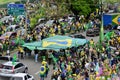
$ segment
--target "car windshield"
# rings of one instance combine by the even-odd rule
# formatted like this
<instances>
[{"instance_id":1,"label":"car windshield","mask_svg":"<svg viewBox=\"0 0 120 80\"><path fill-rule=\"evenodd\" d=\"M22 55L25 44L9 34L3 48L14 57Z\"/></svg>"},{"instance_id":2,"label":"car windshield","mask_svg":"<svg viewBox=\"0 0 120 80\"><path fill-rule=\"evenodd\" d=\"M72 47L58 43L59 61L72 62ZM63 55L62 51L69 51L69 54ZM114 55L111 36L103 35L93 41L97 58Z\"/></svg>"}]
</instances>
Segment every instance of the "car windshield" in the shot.
<instances>
[{"instance_id":1,"label":"car windshield","mask_svg":"<svg viewBox=\"0 0 120 80\"><path fill-rule=\"evenodd\" d=\"M3 69L5 69L12 70L12 66L8 66L4 65Z\"/></svg>"},{"instance_id":2,"label":"car windshield","mask_svg":"<svg viewBox=\"0 0 120 80\"><path fill-rule=\"evenodd\" d=\"M23 80L23 78L21 77L14 77L9 80Z\"/></svg>"},{"instance_id":3,"label":"car windshield","mask_svg":"<svg viewBox=\"0 0 120 80\"><path fill-rule=\"evenodd\" d=\"M9 36L12 34L10 33L6 33L2 35L2 37Z\"/></svg>"},{"instance_id":4,"label":"car windshield","mask_svg":"<svg viewBox=\"0 0 120 80\"><path fill-rule=\"evenodd\" d=\"M0 60L7 61L8 61L10 60L6 57L0 57Z\"/></svg>"},{"instance_id":5,"label":"car windshield","mask_svg":"<svg viewBox=\"0 0 120 80\"><path fill-rule=\"evenodd\" d=\"M12 61L14 59L11 57L0 57L0 61Z\"/></svg>"}]
</instances>

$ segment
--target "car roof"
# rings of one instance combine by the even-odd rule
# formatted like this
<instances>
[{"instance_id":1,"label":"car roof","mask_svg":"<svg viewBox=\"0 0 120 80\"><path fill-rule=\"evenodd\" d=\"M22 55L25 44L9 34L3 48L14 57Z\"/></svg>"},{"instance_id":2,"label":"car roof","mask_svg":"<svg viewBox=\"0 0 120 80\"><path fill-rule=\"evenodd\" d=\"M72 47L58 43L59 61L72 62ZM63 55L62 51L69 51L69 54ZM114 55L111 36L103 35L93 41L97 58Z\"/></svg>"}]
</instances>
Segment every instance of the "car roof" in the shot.
<instances>
[{"instance_id":1,"label":"car roof","mask_svg":"<svg viewBox=\"0 0 120 80\"><path fill-rule=\"evenodd\" d=\"M1 57L12 57L10 56L0 56Z\"/></svg>"},{"instance_id":2,"label":"car roof","mask_svg":"<svg viewBox=\"0 0 120 80\"><path fill-rule=\"evenodd\" d=\"M0 40L5 40L5 38L6 37L2 36L1 35Z\"/></svg>"},{"instance_id":3,"label":"car roof","mask_svg":"<svg viewBox=\"0 0 120 80\"><path fill-rule=\"evenodd\" d=\"M84 35L80 34L74 34L72 35L68 35L71 37L78 36L82 36L86 37Z\"/></svg>"},{"instance_id":4,"label":"car roof","mask_svg":"<svg viewBox=\"0 0 120 80\"><path fill-rule=\"evenodd\" d=\"M13 77L22 77L28 74L25 73L17 73L12 76Z\"/></svg>"},{"instance_id":5,"label":"car roof","mask_svg":"<svg viewBox=\"0 0 120 80\"><path fill-rule=\"evenodd\" d=\"M15 65L13 65L13 62L11 61L7 61L9 62L5 62L4 65L9 66L14 66L18 64L21 62L15 62Z\"/></svg>"},{"instance_id":6,"label":"car roof","mask_svg":"<svg viewBox=\"0 0 120 80\"><path fill-rule=\"evenodd\" d=\"M2 37L9 36L13 33L15 32L7 32L2 35L0 36Z\"/></svg>"},{"instance_id":7,"label":"car roof","mask_svg":"<svg viewBox=\"0 0 120 80\"><path fill-rule=\"evenodd\" d=\"M0 56L0 57L5 58L14 58L11 56Z\"/></svg>"},{"instance_id":8,"label":"car roof","mask_svg":"<svg viewBox=\"0 0 120 80\"><path fill-rule=\"evenodd\" d=\"M19 25L11 25L7 27L14 28Z\"/></svg>"}]
</instances>

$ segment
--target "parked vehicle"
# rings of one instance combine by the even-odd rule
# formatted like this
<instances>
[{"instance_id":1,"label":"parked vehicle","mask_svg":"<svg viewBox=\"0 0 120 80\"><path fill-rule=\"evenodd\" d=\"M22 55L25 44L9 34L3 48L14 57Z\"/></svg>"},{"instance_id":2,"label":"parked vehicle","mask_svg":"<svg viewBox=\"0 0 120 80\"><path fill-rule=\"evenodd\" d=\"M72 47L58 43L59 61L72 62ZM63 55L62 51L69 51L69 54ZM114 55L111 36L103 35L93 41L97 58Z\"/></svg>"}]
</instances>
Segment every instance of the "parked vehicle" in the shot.
<instances>
[{"instance_id":1,"label":"parked vehicle","mask_svg":"<svg viewBox=\"0 0 120 80\"><path fill-rule=\"evenodd\" d=\"M100 29L98 28L94 28L92 29L88 29L86 32L86 36L92 37L97 36L99 35L100 31Z\"/></svg>"},{"instance_id":2,"label":"parked vehicle","mask_svg":"<svg viewBox=\"0 0 120 80\"><path fill-rule=\"evenodd\" d=\"M19 28L21 27L18 25L11 25L7 27L6 31L15 31Z\"/></svg>"},{"instance_id":3,"label":"parked vehicle","mask_svg":"<svg viewBox=\"0 0 120 80\"><path fill-rule=\"evenodd\" d=\"M0 56L0 68L3 68L3 64L6 62L14 60L13 59L13 57L9 56ZM19 59L17 59L16 62L19 62Z\"/></svg>"},{"instance_id":4,"label":"parked vehicle","mask_svg":"<svg viewBox=\"0 0 120 80\"><path fill-rule=\"evenodd\" d=\"M14 38L18 35L17 34L16 32L7 32L2 35L1 36L1 37L7 39L5 38L11 39L9 38Z\"/></svg>"},{"instance_id":5,"label":"parked vehicle","mask_svg":"<svg viewBox=\"0 0 120 80\"><path fill-rule=\"evenodd\" d=\"M13 75L10 79L11 80L34 80L34 77L32 75L25 73L17 73Z\"/></svg>"},{"instance_id":6,"label":"parked vehicle","mask_svg":"<svg viewBox=\"0 0 120 80\"><path fill-rule=\"evenodd\" d=\"M20 31L21 33L19 34L23 36L25 34L26 30L22 27L18 25L11 25L7 27L6 32L10 32L8 31L12 32L16 32L18 34Z\"/></svg>"},{"instance_id":7,"label":"parked vehicle","mask_svg":"<svg viewBox=\"0 0 120 80\"><path fill-rule=\"evenodd\" d=\"M119 26L117 28L120 32L120 26Z\"/></svg>"},{"instance_id":8,"label":"parked vehicle","mask_svg":"<svg viewBox=\"0 0 120 80\"><path fill-rule=\"evenodd\" d=\"M71 35L69 36L73 38L77 38L86 39L84 38L86 37L81 34L73 34L75 35Z\"/></svg>"},{"instance_id":9,"label":"parked vehicle","mask_svg":"<svg viewBox=\"0 0 120 80\"><path fill-rule=\"evenodd\" d=\"M13 16L5 16L1 19L0 20L1 22L5 23L9 23L9 21L13 21L14 20Z\"/></svg>"},{"instance_id":10,"label":"parked vehicle","mask_svg":"<svg viewBox=\"0 0 120 80\"><path fill-rule=\"evenodd\" d=\"M13 62L9 61L9 62L4 63L2 68L0 68L0 76L9 77L11 77L13 74L18 73L27 73L28 71L28 67L23 64L24 63L18 62L14 62L14 65Z\"/></svg>"}]
</instances>

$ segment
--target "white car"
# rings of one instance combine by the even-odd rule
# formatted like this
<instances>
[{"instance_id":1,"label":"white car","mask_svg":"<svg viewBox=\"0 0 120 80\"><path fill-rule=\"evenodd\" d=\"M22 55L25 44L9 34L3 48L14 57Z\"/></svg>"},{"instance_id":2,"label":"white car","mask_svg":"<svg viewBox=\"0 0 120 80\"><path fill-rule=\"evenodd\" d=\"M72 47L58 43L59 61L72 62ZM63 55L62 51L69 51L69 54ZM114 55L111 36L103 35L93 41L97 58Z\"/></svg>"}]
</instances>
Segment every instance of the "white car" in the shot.
<instances>
[{"instance_id":1,"label":"white car","mask_svg":"<svg viewBox=\"0 0 120 80\"><path fill-rule=\"evenodd\" d=\"M23 63L19 62L14 62L14 64L13 66L13 62L9 61L9 62L4 63L2 68L0 68L0 76L6 77L10 77L14 74L19 73L27 73L28 71L27 65L26 67Z\"/></svg>"},{"instance_id":2,"label":"white car","mask_svg":"<svg viewBox=\"0 0 120 80\"><path fill-rule=\"evenodd\" d=\"M26 73L17 73L13 75L10 79L11 80L34 80L34 77L33 76Z\"/></svg>"},{"instance_id":3,"label":"white car","mask_svg":"<svg viewBox=\"0 0 120 80\"><path fill-rule=\"evenodd\" d=\"M120 30L120 26L118 26L117 29Z\"/></svg>"},{"instance_id":4,"label":"white car","mask_svg":"<svg viewBox=\"0 0 120 80\"><path fill-rule=\"evenodd\" d=\"M10 31L15 31L19 28L21 27L18 25L11 25L9 26L8 26L6 30L7 32Z\"/></svg>"},{"instance_id":5,"label":"white car","mask_svg":"<svg viewBox=\"0 0 120 80\"><path fill-rule=\"evenodd\" d=\"M26 30L22 27L21 27L18 25L11 25L7 27L6 32L10 31L15 32L18 34L18 32L22 32L19 34L23 36L25 34Z\"/></svg>"},{"instance_id":6,"label":"white car","mask_svg":"<svg viewBox=\"0 0 120 80\"><path fill-rule=\"evenodd\" d=\"M1 19L0 20L2 22L8 23L10 19L12 22L14 20L13 16L6 16Z\"/></svg>"},{"instance_id":7,"label":"white car","mask_svg":"<svg viewBox=\"0 0 120 80\"><path fill-rule=\"evenodd\" d=\"M52 26L54 21L55 20L50 20L46 22L45 26Z\"/></svg>"},{"instance_id":8,"label":"white car","mask_svg":"<svg viewBox=\"0 0 120 80\"><path fill-rule=\"evenodd\" d=\"M1 38L6 38L4 39L8 38L11 39L16 37L17 35L17 33L15 32L7 32L3 34L2 33Z\"/></svg>"},{"instance_id":9,"label":"white car","mask_svg":"<svg viewBox=\"0 0 120 80\"><path fill-rule=\"evenodd\" d=\"M9 56L0 56L0 68L3 68L4 63L9 62L7 61L12 61L13 59L13 57ZM19 59L17 58L16 62L19 62Z\"/></svg>"}]
</instances>

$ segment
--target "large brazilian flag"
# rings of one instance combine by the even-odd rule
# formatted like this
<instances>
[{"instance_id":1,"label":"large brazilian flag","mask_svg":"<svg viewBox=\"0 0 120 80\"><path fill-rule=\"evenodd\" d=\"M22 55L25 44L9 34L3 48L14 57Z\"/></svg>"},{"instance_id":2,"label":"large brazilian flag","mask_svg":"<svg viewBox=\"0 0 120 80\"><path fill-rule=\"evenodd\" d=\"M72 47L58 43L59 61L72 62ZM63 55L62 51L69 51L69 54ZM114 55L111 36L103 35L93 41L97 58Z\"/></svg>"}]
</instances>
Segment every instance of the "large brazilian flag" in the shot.
<instances>
[{"instance_id":1,"label":"large brazilian flag","mask_svg":"<svg viewBox=\"0 0 120 80\"><path fill-rule=\"evenodd\" d=\"M110 14L104 14L103 17L103 25L106 26L110 24L115 25L119 25L120 23L120 13L114 13Z\"/></svg>"},{"instance_id":2,"label":"large brazilian flag","mask_svg":"<svg viewBox=\"0 0 120 80\"><path fill-rule=\"evenodd\" d=\"M72 38L67 36L55 35L57 36L50 37L42 40L42 47L45 48L49 48L53 49L51 48L56 49L65 49L69 47L70 48L74 46L74 47L78 47L77 46L86 44L88 41L86 39Z\"/></svg>"},{"instance_id":3,"label":"large brazilian flag","mask_svg":"<svg viewBox=\"0 0 120 80\"><path fill-rule=\"evenodd\" d=\"M25 47L29 48L27 49L34 50L37 46L37 49L42 50L47 49L48 50L53 49L51 50L56 50L57 51L61 49L65 49L69 47L69 48L74 47L78 47L78 46L86 44L88 41L87 39L72 38L67 36L56 35L56 36L51 37L41 40L43 41L38 41L30 43L26 43L23 45L21 46Z\"/></svg>"}]
</instances>

